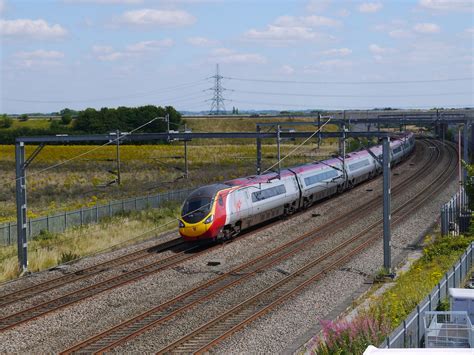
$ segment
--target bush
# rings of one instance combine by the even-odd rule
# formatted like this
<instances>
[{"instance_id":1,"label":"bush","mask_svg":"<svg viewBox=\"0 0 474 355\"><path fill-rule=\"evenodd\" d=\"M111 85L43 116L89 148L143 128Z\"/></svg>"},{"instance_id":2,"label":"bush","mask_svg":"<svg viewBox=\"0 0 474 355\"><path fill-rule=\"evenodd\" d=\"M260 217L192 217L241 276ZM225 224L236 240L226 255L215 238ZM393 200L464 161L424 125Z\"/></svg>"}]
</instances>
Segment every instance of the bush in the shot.
<instances>
[{"instance_id":1,"label":"bush","mask_svg":"<svg viewBox=\"0 0 474 355\"><path fill-rule=\"evenodd\" d=\"M77 254L71 251L67 251L69 252L62 252L60 257L58 260L58 264L62 264L80 258L80 255Z\"/></svg>"},{"instance_id":2,"label":"bush","mask_svg":"<svg viewBox=\"0 0 474 355\"><path fill-rule=\"evenodd\" d=\"M27 114L22 114L19 119L20 121L24 121L22 122L28 121L29 117Z\"/></svg>"},{"instance_id":3,"label":"bush","mask_svg":"<svg viewBox=\"0 0 474 355\"><path fill-rule=\"evenodd\" d=\"M69 114L65 114L61 116L61 123L64 125L69 125L72 121L72 116Z\"/></svg>"},{"instance_id":4,"label":"bush","mask_svg":"<svg viewBox=\"0 0 474 355\"><path fill-rule=\"evenodd\" d=\"M0 127L5 128L10 128L12 126L13 122L13 120L6 115L5 114L1 116L0 123Z\"/></svg>"}]
</instances>

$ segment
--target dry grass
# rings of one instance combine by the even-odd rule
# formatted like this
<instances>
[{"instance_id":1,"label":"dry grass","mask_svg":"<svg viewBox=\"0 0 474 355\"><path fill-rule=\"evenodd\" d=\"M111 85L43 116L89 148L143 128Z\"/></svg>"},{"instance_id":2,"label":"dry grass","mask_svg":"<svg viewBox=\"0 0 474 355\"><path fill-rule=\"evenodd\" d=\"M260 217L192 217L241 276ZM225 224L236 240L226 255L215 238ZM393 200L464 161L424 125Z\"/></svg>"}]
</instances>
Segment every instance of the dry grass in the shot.
<instances>
[{"instance_id":1,"label":"dry grass","mask_svg":"<svg viewBox=\"0 0 474 355\"><path fill-rule=\"evenodd\" d=\"M68 210L72 210L111 200L162 192L167 190L198 186L204 184L249 175L255 173L256 149L254 140L196 140L188 143L189 179L177 179L183 175L184 163L184 149L182 143L134 146L130 145L122 145L120 149L122 173L122 185L104 186L116 177L107 171L115 169L115 146L106 146L69 163L39 174L42 169L84 153L97 146L89 145L46 146L27 169L28 206L30 218ZM14 145L0 145L0 223L15 220ZM187 119L187 125L194 131L214 132L219 131L255 131L256 122L269 122L273 120L261 118L199 119ZM283 162L283 167L323 158L333 153L337 148L335 140L325 140L320 150L315 151L315 138L290 158ZM264 169L276 162L276 146L274 141L265 139L262 149L262 165ZM283 143L281 148L282 155L288 154L300 141ZM30 120L26 122L15 122L15 124L33 125L48 124L48 120ZM296 127L298 131L315 130L312 125ZM286 118L279 121L312 121L304 118L291 119ZM28 157L36 147L29 145L25 148ZM327 125L327 130L332 131L337 128Z\"/></svg>"},{"instance_id":2,"label":"dry grass","mask_svg":"<svg viewBox=\"0 0 474 355\"><path fill-rule=\"evenodd\" d=\"M148 145L140 146L122 145L121 150L122 185L103 186L116 177L107 171L115 169L115 147L104 147L65 165L39 174L43 168L86 152L95 146L46 146L27 170L27 179L29 214L30 218L67 210L72 210L109 200L149 194L174 189L196 186L212 182L225 180L255 173L256 149L255 145L200 145L188 147L189 179L176 179L183 175L184 163L182 145ZM0 180L7 183L0 184L0 223L15 219L14 147L2 145L0 149ZM326 144L316 152L314 143L304 147L289 159L284 161L283 167L323 158L336 150L336 145ZM263 168L268 167L276 162L276 145L262 145ZM289 142L281 145L282 156L294 149L295 143ZM33 147L27 147L27 155L31 154Z\"/></svg>"},{"instance_id":3,"label":"dry grass","mask_svg":"<svg viewBox=\"0 0 474 355\"><path fill-rule=\"evenodd\" d=\"M33 241L29 243L29 262L28 267L30 271L35 272L50 268L64 262L112 248L116 246L121 246L152 237L165 231L176 229L176 218L179 213L179 207L175 204L169 204L168 206L157 210L148 210L124 216L117 216L98 224L89 225L79 228L74 228L60 234L43 233ZM13 279L18 276L18 268L16 250L16 246L0 247L0 282Z\"/></svg>"}]
</instances>

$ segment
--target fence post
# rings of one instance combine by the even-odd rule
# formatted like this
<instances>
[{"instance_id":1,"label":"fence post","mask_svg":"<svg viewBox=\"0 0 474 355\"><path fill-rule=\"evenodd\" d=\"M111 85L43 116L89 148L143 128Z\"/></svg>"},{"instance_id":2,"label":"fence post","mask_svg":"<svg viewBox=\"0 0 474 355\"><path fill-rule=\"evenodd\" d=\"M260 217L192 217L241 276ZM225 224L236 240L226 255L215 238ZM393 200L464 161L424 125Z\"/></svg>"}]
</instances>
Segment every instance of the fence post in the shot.
<instances>
[{"instance_id":1,"label":"fence post","mask_svg":"<svg viewBox=\"0 0 474 355\"><path fill-rule=\"evenodd\" d=\"M95 216L96 214L96 223L100 222L99 221L99 207L97 203L96 203L95 207L96 211Z\"/></svg>"},{"instance_id":2,"label":"fence post","mask_svg":"<svg viewBox=\"0 0 474 355\"><path fill-rule=\"evenodd\" d=\"M122 208L122 212L126 211L125 210L124 205L124 201L122 198L121 204Z\"/></svg>"},{"instance_id":3,"label":"fence post","mask_svg":"<svg viewBox=\"0 0 474 355\"><path fill-rule=\"evenodd\" d=\"M108 204L109 217L113 216L112 215L112 212L111 203L110 200Z\"/></svg>"},{"instance_id":4,"label":"fence post","mask_svg":"<svg viewBox=\"0 0 474 355\"><path fill-rule=\"evenodd\" d=\"M50 228L49 217L49 213L46 217L46 221L47 229L50 233Z\"/></svg>"},{"instance_id":5,"label":"fence post","mask_svg":"<svg viewBox=\"0 0 474 355\"><path fill-rule=\"evenodd\" d=\"M420 347L421 337L421 319L420 308L419 303L416 308L417 310L417 347Z\"/></svg>"},{"instance_id":6,"label":"fence post","mask_svg":"<svg viewBox=\"0 0 474 355\"><path fill-rule=\"evenodd\" d=\"M390 348L390 336L387 336L387 348L391 349Z\"/></svg>"},{"instance_id":7,"label":"fence post","mask_svg":"<svg viewBox=\"0 0 474 355\"><path fill-rule=\"evenodd\" d=\"M449 281L449 276L447 271L445 275L446 281L445 297L446 298L448 298Z\"/></svg>"},{"instance_id":8,"label":"fence post","mask_svg":"<svg viewBox=\"0 0 474 355\"><path fill-rule=\"evenodd\" d=\"M65 211L64 214L64 224L65 228L64 228L66 231L67 227L67 211Z\"/></svg>"},{"instance_id":9,"label":"fence post","mask_svg":"<svg viewBox=\"0 0 474 355\"><path fill-rule=\"evenodd\" d=\"M83 226L83 207L81 207L80 210L80 225Z\"/></svg>"},{"instance_id":10,"label":"fence post","mask_svg":"<svg viewBox=\"0 0 474 355\"><path fill-rule=\"evenodd\" d=\"M406 327L406 319L404 319L403 322L403 347L406 348L407 346L407 336L406 332L407 334Z\"/></svg>"},{"instance_id":11,"label":"fence post","mask_svg":"<svg viewBox=\"0 0 474 355\"><path fill-rule=\"evenodd\" d=\"M9 222L8 229L8 245L12 244L11 243L11 230L12 230L11 226L11 222Z\"/></svg>"},{"instance_id":12,"label":"fence post","mask_svg":"<svg viewBox=\"0 0 474 355\"><path fill-rule=\"evenodd\" d=\"M456 286L456 277L455 272L456 272L455 270L456 268L454 264L453 269L453 288L457 287Z\"/></svg>"},{"instance_id":13,"label":"fence post","mask_svg":"<svg viewBox=\"0 0 474 355\"><path fill-rule=\"evenodd\" d=\"M429 294L429 311L432 311L432 300L431 291Z\"/></svg>"},{"instance_id":14,"label":"fence post","mask_svg":"<svg viewBox=\"0 0 474 355\"><path fill-rule=\"evenodd\" d=\"M137 211L137 197L135 197L134 201L135 211Z\"/></svg>"}]
</instances>

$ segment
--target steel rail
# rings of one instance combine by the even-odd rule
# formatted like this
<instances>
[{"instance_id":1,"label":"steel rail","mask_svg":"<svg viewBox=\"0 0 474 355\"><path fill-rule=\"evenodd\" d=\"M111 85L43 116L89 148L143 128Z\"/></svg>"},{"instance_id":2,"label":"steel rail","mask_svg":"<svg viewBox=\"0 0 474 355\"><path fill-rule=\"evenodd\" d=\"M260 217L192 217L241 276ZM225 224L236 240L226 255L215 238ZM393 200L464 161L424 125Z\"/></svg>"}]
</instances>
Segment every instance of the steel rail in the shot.
<instances>
[{"instance_id":1,"label":"steel rail","mask_svg":"<svg viewBox=\"0 0 474 355\"><path fill-rule=\"evenodd\" d=\"M29 297L33 297L45 292L65 285L74 282L85 279L106 271L111 268L142 259L153 256L157 253L180 245L184 243L179 237L161 244L139 250L95 265L48 280L0 296L0 308L19 301Z\"/></svg>"},{"instance_id":2,"label":"steel rail","mask_svg":"<svg viewBox=\"0 0 474 355\"><path fill-rule=\"evenodd\" d=\"M285 244L262 256L229 272L175 298L128 321L122 323L110 329L84 341L65 351L67 353L78 351L90 353L95 352L104 352L158 324L218 293L231 286L252 276L259 271L292 256L303 249L308 247L309 243L313 243L321 239L313 234L317 232L324 233L326 238L335 233L335 221L330 221L324 225L303 235L290 243ZM368 203L362 208L356 210L355 214L347 214L336 222L341 229L351 220L355 219L374 207ZM426 165L423 165L419 170L394 188L394 192L399 191L416 176L417 177L425 172ZM378 200L379 196L372 199Z\"/></svg>"},{"instance_id":3,"label":"steel rail","mask_svg":"<svg viewBox=\"0 0 474 355\"><path fill-rule=\"evenodd\" d=\"M340 265L370 245L380 237L380 231L373 232L374 227L380 227L380 220L369 227L312 262L306 265L277 283L260 292L256 295L234 307L222 315L209 322L158 352L161 354L176 351L190 353L204 353L220 342L271 310L325 274L336 266ZM451 153L449 165L451 169L443 170L434 181L443 180L440 184L434 187L430 185L397 209L395 213L405 210L402 214L397 216L393 223L398 224L414 210L424 203L425 201L451 181L456 171L457 162ZM354 248L353 242L359 241L363 242ZM406 210L406 206L412 204L416 201L415 205ZM369 238L364 238L369 231L371 233ZM350 246L350 250L345 249ZM331 256L335 260L329 259Z\"/></svg>"},{"instance_id":4,"label":"steel rail","mask_svg":"<svg viewBox=\"0 0 474 355\"><path fill-rule=\"evenodd\" d=\"M0 296L0 307L6 306L24 299L34 297L40 294L80 280L83 280L94 276L112 267L118 266L152 256L155 252L181 245L184 242L178 238L171 241L155 246L147 248L128 254L113 259L102 263L55 278L24 288ZM324 205L327 201L324 201L316 205L320 207ZM275 223L271 223L263 228L270 227ZM261 227L253 231L260 231ZM316 207L314 204L310 209ZM361 185L367 183L367 181L362 184ZM154 248L153 252L150 251Z\"/></svg>"}]
</instances>

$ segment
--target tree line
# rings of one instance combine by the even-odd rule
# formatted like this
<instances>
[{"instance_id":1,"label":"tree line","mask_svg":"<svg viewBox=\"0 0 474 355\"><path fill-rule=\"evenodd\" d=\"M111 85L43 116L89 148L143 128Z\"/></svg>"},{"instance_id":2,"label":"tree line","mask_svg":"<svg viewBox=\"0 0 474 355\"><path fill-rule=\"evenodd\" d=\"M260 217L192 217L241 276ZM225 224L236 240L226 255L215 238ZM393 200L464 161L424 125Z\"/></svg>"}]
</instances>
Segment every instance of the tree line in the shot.
<instances>
[{"instance_id":1,"label":"tree line","mask_svg":"<svg viewBox=\"0 0 474 355\"><path fill-rule=\"evenodd\" d=\"M17 137L26 136L35 136L61 134L102 134L112 132L118 129L123 132L129 132L141 126L146 125L138 132L163 132L167 130L168 125L164 118L169 117L170 130L177 130L183 123L181 114L171 106L165 107L150 105L133 108L128 107L108 108L102 108L99 110L92 108L88 108L82 111L74 111L66 108L60 111L61 120L52 120L50 126L46 129L32 128L26 127L6 129L0 129L0 144L13 144ZM11 119L4 116L0 125L4 128L9 128L12 124ZM145 125L145 124L157 117L162 118Z\"/></svg>"}]
</instances>

